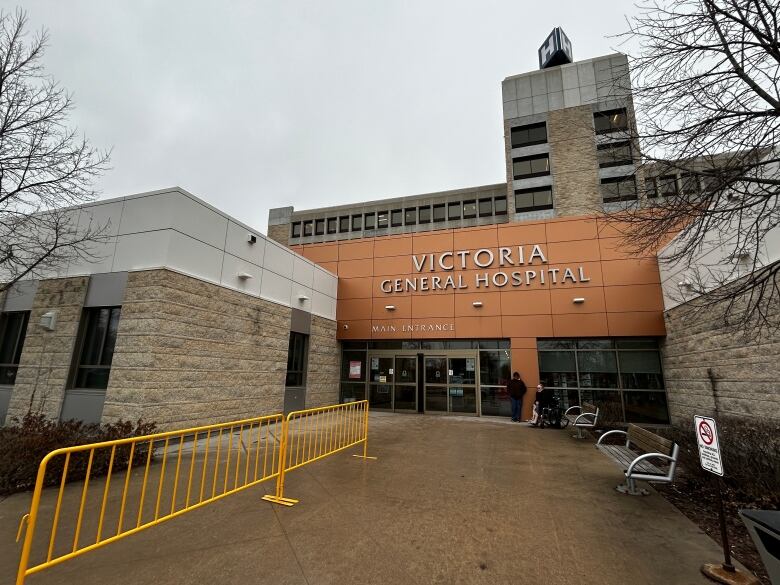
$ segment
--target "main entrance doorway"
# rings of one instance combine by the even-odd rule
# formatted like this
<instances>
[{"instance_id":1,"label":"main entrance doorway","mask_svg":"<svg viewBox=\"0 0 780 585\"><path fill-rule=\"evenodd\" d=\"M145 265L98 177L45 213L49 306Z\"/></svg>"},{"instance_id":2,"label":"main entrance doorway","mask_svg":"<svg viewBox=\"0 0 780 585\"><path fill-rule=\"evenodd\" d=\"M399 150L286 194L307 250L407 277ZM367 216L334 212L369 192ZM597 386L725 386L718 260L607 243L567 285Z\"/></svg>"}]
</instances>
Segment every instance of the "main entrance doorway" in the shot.
<instances>
[{"instance_id":1,"label":"main entrance doorway","mask_svg":"<svg viewBox=\"0 0 780 585\"><path fill-rule=\"evenodd\" d=\"M478 351L444 351L433 353L401 352L396 351L368 351L369 399L370 408L409 412L479 414Z\"/></svg>"}]
</instances>

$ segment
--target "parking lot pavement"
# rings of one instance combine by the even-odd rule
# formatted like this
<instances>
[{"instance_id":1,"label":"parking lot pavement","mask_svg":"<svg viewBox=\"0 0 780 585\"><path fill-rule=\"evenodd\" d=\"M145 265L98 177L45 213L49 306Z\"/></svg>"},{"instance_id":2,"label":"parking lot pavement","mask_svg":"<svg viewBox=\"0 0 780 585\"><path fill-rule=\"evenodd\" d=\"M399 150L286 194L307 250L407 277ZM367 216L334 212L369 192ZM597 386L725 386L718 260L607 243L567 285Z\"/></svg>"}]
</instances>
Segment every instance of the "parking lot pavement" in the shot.
<instances>
[{"instance_id":1,"label":"parking lot pavement","mask_svg":"<svg viewBox=\"0 0 780 585\"><path fill-rule=\"evenodd\" d=\"M427 584L432 583L689 585L709 582L699 573L700 564L719 560L719 547L658 494L636 498L615 492L621 472L589 442L573 440L568 431L534 428L497 419L371 413L369 451L377 460L357 459L345 451L288 473L285 495L302 501L290 509L262 501L259 497L274 490L270 481L28 577L27 584L159 584L201 583L238 584ZM17 494L0 502L0 583L13 583L20 548L14 541L18 520L29 506L30 494Z\"/></svg>"}]
</instances>

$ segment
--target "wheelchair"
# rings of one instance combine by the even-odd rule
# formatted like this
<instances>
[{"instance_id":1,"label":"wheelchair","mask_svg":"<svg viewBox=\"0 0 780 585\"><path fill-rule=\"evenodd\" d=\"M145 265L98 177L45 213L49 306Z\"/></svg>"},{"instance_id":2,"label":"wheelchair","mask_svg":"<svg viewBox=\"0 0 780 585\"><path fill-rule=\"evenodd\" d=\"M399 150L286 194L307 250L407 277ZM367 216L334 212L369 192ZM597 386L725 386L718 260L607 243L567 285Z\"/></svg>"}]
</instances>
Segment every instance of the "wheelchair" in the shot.
<instances>
[{"instance_id":1,"label":"wheelchair","mask_svg":"<svg viewBox=\"0 0 780 585\"><path fill-rule=\"evenodd\" d=\"M540 428L547 426L558 429L564 429L568 426L569 422L568 418L564 416L565 411L561 404L561 399L553 394L545 404L541 406L539 419L538 423Z\"/></svg>"}]
</instances>

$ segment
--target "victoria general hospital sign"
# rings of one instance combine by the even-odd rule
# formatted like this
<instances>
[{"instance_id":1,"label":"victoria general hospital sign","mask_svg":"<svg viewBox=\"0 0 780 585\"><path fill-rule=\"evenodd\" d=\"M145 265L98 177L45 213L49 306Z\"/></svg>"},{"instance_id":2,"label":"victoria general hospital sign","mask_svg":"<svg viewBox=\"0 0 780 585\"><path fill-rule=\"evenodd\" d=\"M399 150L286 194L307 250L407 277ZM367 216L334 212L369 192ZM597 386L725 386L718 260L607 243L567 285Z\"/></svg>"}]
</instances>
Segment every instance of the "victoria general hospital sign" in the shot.
<instances>
[{"instance_id":1,"label":"victoria general hospital sign","mask_svg":"<svg viewBox=\"0 0 780 585\"><path fill-rule=\"evenodd\" d=\"M577 266L549 267L546 255L540 245L527 246L500 247L496 249L484 248L475 251L465 250L412 255L413 275L409 277L384 279L380 283L380 291L387 294L475 288L475 289L529 286L536 283L543 285L559 285L585 283L590 281L582 265ZM423 275L427 272L450 272L453 274ZM479 269L495 269L500 270L480 272ZM458 273L462 270L470 270L468 274Z\"/></svg>"}]
</instances>

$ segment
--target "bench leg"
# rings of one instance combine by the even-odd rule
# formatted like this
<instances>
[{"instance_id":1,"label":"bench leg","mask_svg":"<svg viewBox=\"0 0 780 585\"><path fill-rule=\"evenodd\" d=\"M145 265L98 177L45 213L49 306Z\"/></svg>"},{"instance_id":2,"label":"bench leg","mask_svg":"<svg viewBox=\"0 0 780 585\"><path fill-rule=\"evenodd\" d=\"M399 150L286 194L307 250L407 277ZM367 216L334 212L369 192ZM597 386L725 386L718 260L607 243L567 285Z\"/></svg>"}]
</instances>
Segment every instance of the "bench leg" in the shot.
<instances>
[{"instance_id":1,"label":"bench leg","mask_svg":"<svg viewBox=\"0 0 780 585\"><path fill-rule=\"evenodd\" d=\"M636 488L636 481L632 478L627 478L625 484L621 484L616 486L616 490L621 493L629 495L641 495L645 496L649 495L649 491L643 488Z\"/></svg>"},{"instance_id":2,"label":"bench leg","mask_svg":"<svg viewBox=\"0 0 780 585\"><path fill-rule=\"evenodd\" d=\"M577 427L577 433L571 436L574 438L579 439L584 439L585 437L582 431L582 429L581 427Z\"/></svg>"}]
</instances>

